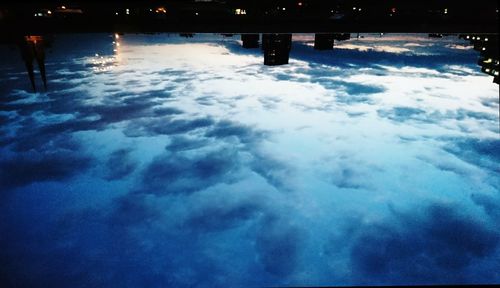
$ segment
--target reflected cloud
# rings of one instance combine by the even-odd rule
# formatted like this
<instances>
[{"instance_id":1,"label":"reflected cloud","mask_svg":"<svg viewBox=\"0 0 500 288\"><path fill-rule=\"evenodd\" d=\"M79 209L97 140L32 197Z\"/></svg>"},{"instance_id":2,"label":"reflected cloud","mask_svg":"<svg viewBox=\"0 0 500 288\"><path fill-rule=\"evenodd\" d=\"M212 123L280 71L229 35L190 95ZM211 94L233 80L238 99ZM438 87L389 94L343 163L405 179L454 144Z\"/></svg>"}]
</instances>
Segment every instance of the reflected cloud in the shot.
<instances>
[{"instance_id":1,"label":"reflected cloud","mask_svg":"<svg viewBox=\"0 0 500 288\"><path fill-rule=\"evenodd\" d=\"M346 49L351 50L349 49L357 50L363 52L374 51L379 52L394 53L398 54L399 53L407 53L413 51L409 49L401 47L385 46L383 45L374 47L370 46L363 45L357 44L341 44L336 46L337 49Z\"/></svg>"},{"instance_id":2,"label":"reflected cloud","mask_svg":"<svg viewBox=\"0 0 500 288\"><path fill-rule=\"evenodd\" d=\"M172 193L177 194L191 193L214 185L220 182L224 183L232 178L226 178L237 168L235 160L238 156L237 151L226 150L222 150L205 154L188 156L173 154L166 154L158 157L145 169L142 180L145 190L151 193L168 194Z\"/></svg>"},{"instance_id":3,"label":"reflected cloud","mask_svg":"<svg viewBox=\"0 0 500 288\"><path fill-rule=\"evenodd\" d=\"M94 162L92 155L87 155L85 151L78 142L71 138L61 136L47 142L41 141L37 143L29 142L24 143L20 142L16 143L18 153L10 156L4 154L0 159L0 188L7 190L14 188L28 185L36 182L53 181L66 181L83 173L91 167Z\"/></svg>"},{"instance_id":4,"label":"reflected cloud","mask_svg":"<svg viewBox=\"0 0 500 288\"><path fill-rule=\"evenodd\" d=\"M108 180L115 180L124 178L131 174L136 168L138 164L134 159L130 157L131 149L120 149L113 152L109 157L106 163L106 173L105 178Z\"/></svg>"},{"instance_id":5,"label":"reflected cloud","mask_svg":"<svg viewBox=\"0 0 500 288\"><path fill-rule=\"evenodd\" d=\"M488 216L489 215L494 221L498 222L500 219L500 203L498 195L492 195L480 194L476 193L471 195L471 198L474 203L482 207Z\"/></svg>"},{"instance_id":6,"label":"reflected cloud","mask_svg":"<svg viewBox=\"0 0 500 288\"><path fill-rule=\"evenodd\" d=\"M358 283L397 283L401 284L414 283L481 283L485 280L474 273L476 267L481 267L478 263L488 260L498 247L499 231L494 230L482 221L471 218L460 213L458 207L436 203L429 205L423 209L409 214L393 214L394 218L382 223L373 223L359 228L360 233L354 241L351 253L351 260L355 268L366 276ZM490 278L494 275L494 270L485 271Z\"/></svg>"},{"instance_id":7,"label":"reflected cloud","mask_svg":"<svg viewBox=\"0 0 500 288\"><path fill-rule=\"evenodd\" d=\"M250 127L229 121L223 120L218 122L209 130L204 135L208 137L213 137L217 139L224 139L230 137L234 137L238 139L242 143L247 143L261 140L265 135L265 133L260 131L256 131Z\"/></svg>"},{"instance_id":8,"label":"reflected cloud","mask_svg":"<svg viewBox=\"0 0 500 288\"><path fill-rule=\"evenodd\" d=\"M381 110L377 111L380 117L386 117L397 122L402 122L410 120L417 120L426 121L426 118L421 116L425 115L425 111L421 109L410 107L396 107L389 111L386 111Z\"/></svg>"},{"instance_id":9,"label":"reflected cloud","mask_svg":"<svg viewBox=\"0 0 500 288\"><path fill-rule=\"evenodd\" d=\"M237 194L235 190L233 193L226 193L225 197L214 195L214 199L210 200L206 198L194 203L189 209L190 213L186 220L180 224L180 228L196 234L202 232L218 232L230 229L234 229L242 226L247 221L252 220L260 213L264 210L262 197L254 199L247 198L241 199L230 194Z\"/></svg>"},{"instance_id":10,"label":"reflected cloud","mask_svg":"<svg viewBox=\"0 0 500 288\"><path fill-rule=\"evenodd\" d=\"M305 231L294 225L287 222L286 218L284 219L277 219L272 217L263 219L262 228L257 235L256 242L258 249L258 254L259 260L262 264L266 272L270 273L275 276L282 277L286 277L293 274L299 263L300 250L303 244L305 236Z\"/></svg>"},{"instance_id":11,"label":"reflected cloud","mask_svg":"<svg viewBox=\"0 0 500 288\"><path fill-rule=\"evenodd\" d=\"M165 147L168 151L175 152L179 152L183 151L199 149L205 147L207 147L210 143L207 139L189 138L184 136L174 135L170 138L170 143Z\"/></svg>"},{"instance_id":12,"label":"reflected cloud","mask_svg":"<svg viewBox=\"0 0 500 288\"><path fill-rule=\"evenodd\" d=\"M447 151L468 162L496 173L500 172L500 168L497 164L500 160L500 139L487 139L467 138L465 139L457 139L453 144L446 148Z\"/></svg>"},{"instance_id":13,"label":"reflected cloud","mask_svg":"<svg viewBox=\"0 0 500 288\"><path fill-rule=\"evenodd\" d=\"M131 122L124 131L124 134L129 137L142 137L146 136L169 135L184 133L211 126L214 122L211 118L202 118L191 120L164 118L151 118L149 119L140 120L133 122Z\"/></svg>"}]
</instances>

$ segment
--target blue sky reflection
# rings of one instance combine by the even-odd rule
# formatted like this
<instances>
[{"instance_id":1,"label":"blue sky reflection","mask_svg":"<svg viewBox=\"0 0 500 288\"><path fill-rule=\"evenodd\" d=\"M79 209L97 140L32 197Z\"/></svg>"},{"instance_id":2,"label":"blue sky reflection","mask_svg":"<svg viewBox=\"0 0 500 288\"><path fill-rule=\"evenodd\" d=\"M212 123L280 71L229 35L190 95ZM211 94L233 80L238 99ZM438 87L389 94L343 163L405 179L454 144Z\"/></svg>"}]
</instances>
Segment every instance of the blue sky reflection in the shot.
<instances>
[{"instance_id":1,"label":"blue sky reflection","mask_svg":"<svg viewBox=\"0 0 500 288\"><path fill-rule=\"evenodd\" d=\"M110 35L58 35L47 57L48 92L32 93L21 60L0 63L0 193L0 282L10 287L202 287L413 284L468 283L499 283L500 150L498 86L476 66L477 54L454 36L431 40L424 35L371 35L339 43L333 51L314 51L312 35L295 35L289 65L273 67L262 66L261 50L245 50L238 39L206 34L187 39L172 35L125 35L117 39ZM0 54L18 57L15 51L3 46Z\"/></svg>"}]
</instances>

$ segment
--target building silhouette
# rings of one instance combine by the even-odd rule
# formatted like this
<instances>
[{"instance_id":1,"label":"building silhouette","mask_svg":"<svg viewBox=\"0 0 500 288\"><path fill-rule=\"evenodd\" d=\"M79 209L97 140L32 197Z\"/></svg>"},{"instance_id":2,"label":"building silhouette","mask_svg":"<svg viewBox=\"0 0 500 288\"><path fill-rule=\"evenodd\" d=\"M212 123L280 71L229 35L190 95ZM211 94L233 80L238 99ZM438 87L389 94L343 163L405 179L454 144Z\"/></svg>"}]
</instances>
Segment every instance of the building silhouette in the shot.
<instances>
[{"instance_id":1,"label":"building silhouette","mask_svg":"<svg viewBox=\"0 0 500 288\"><path fill-rule=\"evenodd\" d=\"M345 40L349 40L350 38L350 33L334 33L333 36L334 36L334 40L342 41Z\"/></svg>"},{"instance_id":2,"label":"building silhouette","mask_svg":"<svg viewBox=\"0 0 500 288\"><path fill-rule=\"evenodd\" d=\"M278 65L289 64L289 55L291 47L292 34L262 34L262 48L264 52L264 65L273 66Z\"/></svg>"},{"instance_id":3,"label":"building silhouette","mask_svg":"<svg viewBox=\"0 0 500 288\"><path fill-rule=\"evenodd\" d=\"M242 47L245 48L249 49L252 48L259 48L259 38L260 38L259 34L242 34L241 37L242 43Z\"/></svg>"},{"instance_id":4,"label":"building silhouette","mask_svg":"<svg viewBox=\"0 0 500 288\"><path fill-rule=\"evenodd\" d=\"M462 34L458 37L469 41L473 46L476 51L480 52L480 56L478 61L478 65L481 66L481 71L486 74L493 76L493 82L499 85L499 55L498 34Z\"/></svg>"},{"instance_id":5,"label":"building silhouette","mask_svg":"<svg viewBox=\"0 0 500 288\"><path fill-rule=\"evenodd\" d=\"M334 34L318 33L315 34L314 45L314 49L317 50L333 50L334 44Z\"/></svg>"}]
</instances>

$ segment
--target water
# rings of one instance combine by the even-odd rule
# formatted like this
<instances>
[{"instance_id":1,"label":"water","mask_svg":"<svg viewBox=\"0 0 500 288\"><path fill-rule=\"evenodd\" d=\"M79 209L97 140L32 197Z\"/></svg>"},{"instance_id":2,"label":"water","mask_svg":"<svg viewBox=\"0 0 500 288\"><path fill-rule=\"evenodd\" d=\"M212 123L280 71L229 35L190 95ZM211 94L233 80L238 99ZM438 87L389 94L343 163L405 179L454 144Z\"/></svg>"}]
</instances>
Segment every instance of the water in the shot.
<instances>
[{"instance_id":1,"label":"water","mask_svg":"<svg viewBox=\"0 0 500 288\"><path fill-rule=\"evenodd\" d=\"M436 40L417 34L372 35L337 43L333 51L313 51L313 35L294 34L289 65L264 67L261 49L243 49L238 37L228 38L210 34L198 34L189 39L173 35L57 35L46 52L48 91L43 90L39 75L35 74L37 93L33 93L18 51L11 46L0 46L0 124L0 279L4 287L229 287L470 283L500 283L500 193L499 87L476 66L478 54L464 41L451 36Z\"/></svg>"}]
</instances>

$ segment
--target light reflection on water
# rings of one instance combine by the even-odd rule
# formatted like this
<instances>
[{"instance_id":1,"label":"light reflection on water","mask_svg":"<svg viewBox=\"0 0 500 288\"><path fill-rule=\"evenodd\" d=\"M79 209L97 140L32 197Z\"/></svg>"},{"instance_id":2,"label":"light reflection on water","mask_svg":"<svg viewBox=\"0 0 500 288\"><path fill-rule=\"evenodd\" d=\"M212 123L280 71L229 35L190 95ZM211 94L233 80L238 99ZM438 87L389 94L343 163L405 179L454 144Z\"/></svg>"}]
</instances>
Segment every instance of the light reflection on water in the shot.
<instances>
[{"instance_id":1,"label":"light reflection on water","mask_svg":"<svg viewBox=\"0 0 500 288\"><path fill-rule=\"evenodd\" d=\"M464 48L466 43L451 37L432 41L421 35L368 36L338 44L333 51L312 51L310 35L295 35L289 66L263 67L261 51L243 49L239 40L206 34L187 39L172 35L96 35L58 35L47 55L48 92L31 93L16 52L3 47L2 54L13 56L0 67L1 86L0 135L1 244L0 263L6 269L0 276L5 284L38 287L123 286L127 287L406 284L431 283L498 283L500 194L498 86L476 69L476 52Z\"/></svg>"}]
</instances>

